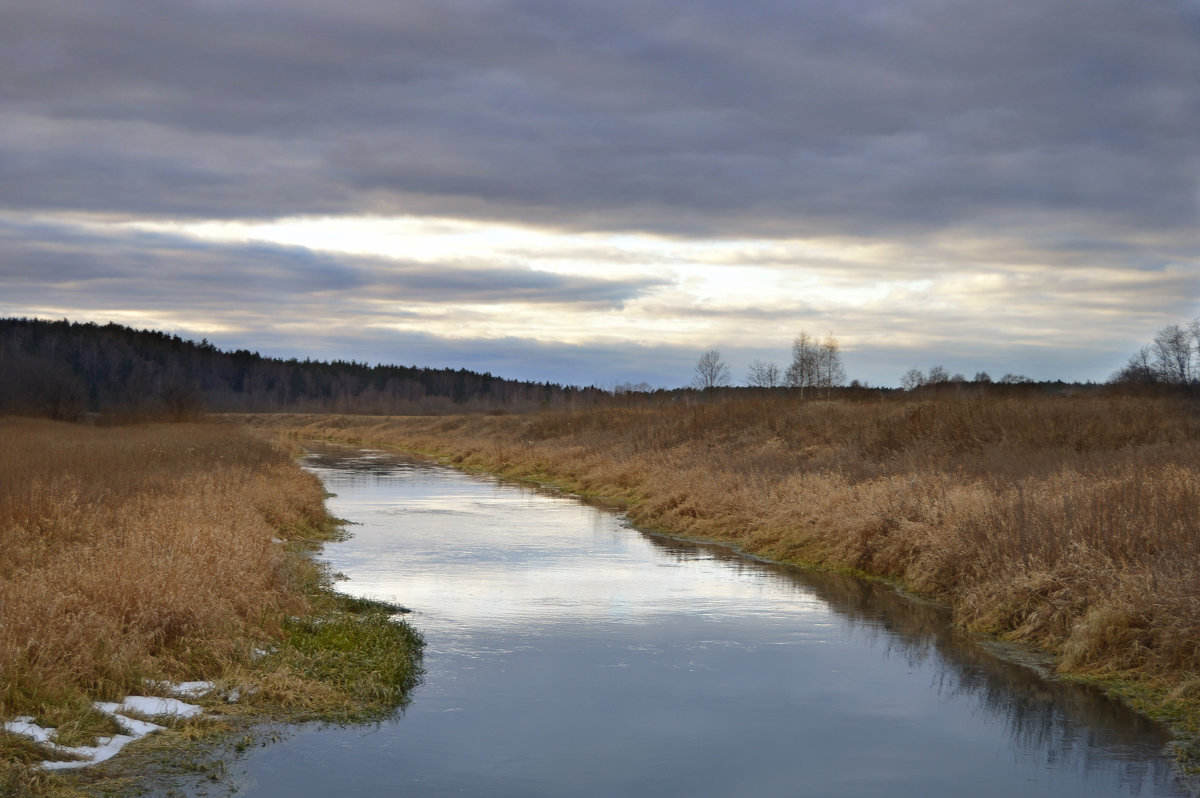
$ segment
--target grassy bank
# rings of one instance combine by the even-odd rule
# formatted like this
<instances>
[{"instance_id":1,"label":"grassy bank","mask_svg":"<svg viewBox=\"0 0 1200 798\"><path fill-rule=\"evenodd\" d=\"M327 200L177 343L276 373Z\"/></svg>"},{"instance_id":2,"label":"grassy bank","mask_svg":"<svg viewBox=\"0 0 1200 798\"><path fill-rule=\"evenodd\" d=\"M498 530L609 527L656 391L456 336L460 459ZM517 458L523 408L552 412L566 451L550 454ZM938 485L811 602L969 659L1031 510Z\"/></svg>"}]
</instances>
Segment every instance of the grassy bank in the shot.
<instances>
[{"instance_id":1,"label":"grassy bank","mask_svg":"<svg viewBox=\"0 0 1200 798\"><path fill-rule=\"evenodd\" d=\"M963 628L1033 645L1057 655L1062 674L1102 681L1153 714L1169 719L1181 734L1196 734L1200 702L1200 414L1181 399L1091 395L1064 397L894 399L856 402L798 402L783 396L634 406L522 416L407 417L255 416L253 423L315 437L386 444L439 455L457 465L552 484L573 492L620 499L637 525L676 535L724 541L773 560L867 572L948 604Z\"/></svg>"},{"instance_id":2,"label":"grassy bank","mask_svg":"<svg viewBox=\"0 0 1200 798\"><path fill-rule=\"evenodd\" d=\"M348 720L383 715L396 707L419 674L420 641L408 627L391 622L392 609L332 594L329 578L311 556L321 542L338 536L338 527L324 510L324 491L316 478L300 469L287 447L243 428L204 424L140 425L102 428L32 420L0 419L0 669L0 716L33 716L41 726L57 728L61 744L81 745L117 731L110 716L92 710L92 701L159 692L151 683L209 680L241 694L236 704L217 695L203 701L225 718L275 716ZM18 736L0 733L0 794L70 795L84 789L104 791L107 765L58 777L35 768L47 752ZM116 759L135 756L138 746L171 746L222 727L210 718L141 740Z\"/></svg>"}]
</instances>

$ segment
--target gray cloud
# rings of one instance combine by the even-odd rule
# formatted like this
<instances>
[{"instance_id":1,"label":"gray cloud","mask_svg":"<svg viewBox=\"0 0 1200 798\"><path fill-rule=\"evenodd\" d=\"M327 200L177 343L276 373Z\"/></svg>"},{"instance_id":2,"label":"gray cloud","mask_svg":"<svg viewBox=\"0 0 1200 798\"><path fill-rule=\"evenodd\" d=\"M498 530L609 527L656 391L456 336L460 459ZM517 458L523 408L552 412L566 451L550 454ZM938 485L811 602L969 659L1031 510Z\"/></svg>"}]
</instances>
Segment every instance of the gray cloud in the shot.
<instances>
[{"instance_id":1,"label":"gray cloud","mask_svg":"<svg viewBox=\"0 0 1200 798\"><path fill-rule=\"evenodd\" d=\"M892 3L667 2L510 0L493 3L171 3L151 8L131 1L13 0L0 13L0 175L8 208L76 209L206 217L395 211L503 218L590 229L636 229L713 234L838 232L871 235L1080 213L1108 239L1133 228L1193 236L1198 170L1200 10L1186 2L1027 0L997 4L944 0Z\"/></svg>"}]
</instances>

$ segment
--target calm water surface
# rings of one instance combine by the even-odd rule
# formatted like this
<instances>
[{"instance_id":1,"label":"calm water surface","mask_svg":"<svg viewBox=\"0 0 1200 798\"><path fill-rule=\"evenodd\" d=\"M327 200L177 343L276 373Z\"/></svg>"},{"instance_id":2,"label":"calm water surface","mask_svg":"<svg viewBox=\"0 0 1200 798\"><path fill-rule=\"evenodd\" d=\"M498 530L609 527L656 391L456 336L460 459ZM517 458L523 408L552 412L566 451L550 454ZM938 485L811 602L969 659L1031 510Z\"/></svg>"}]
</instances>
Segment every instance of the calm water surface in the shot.
<instances>
[{"instance_id":1,"label":"calm water surface","mask_svg":"<svg viewBox=\"0 0 1200 798\"><path fill-rule=\"evenodd\" d=\"M383 724L348 728L306 728L235 763L241 794L253 796L923 796L1187 796L1172 774L1161 731L1090 691L1040 679L1031 670L999 661L951 631L945 612L857 580L788 570L739 558L725 550L662 540L628 529L616 515L585 504L379 452L320 448L307 461L337 496L329 502L332 513L355 522L353 539L325 550L347 592L395 601L414 610L408 619L425 634L427 675L404 713Z\"/></svg>"}]
</instances>

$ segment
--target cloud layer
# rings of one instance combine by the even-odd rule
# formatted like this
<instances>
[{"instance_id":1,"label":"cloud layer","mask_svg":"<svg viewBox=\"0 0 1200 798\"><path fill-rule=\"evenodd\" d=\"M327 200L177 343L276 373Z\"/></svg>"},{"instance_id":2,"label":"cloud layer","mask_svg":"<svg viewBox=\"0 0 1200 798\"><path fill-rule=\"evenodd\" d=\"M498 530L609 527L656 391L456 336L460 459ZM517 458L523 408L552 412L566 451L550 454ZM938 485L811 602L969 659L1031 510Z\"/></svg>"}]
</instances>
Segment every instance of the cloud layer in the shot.
<instances>
[{"instance_id":1,"label":"cloud layer","mask_svg":"<svg viewBox=\"0 0 1200 798\"><path fill-rule=\"evenodd\" d=\"M127 0L9 0L0 11L0 310L9 313L128 313L130 318L179 320L268 341L289 327L265 307L343 319L348 358L360 323L448 340L506 341L544 364L547 344L597 347L628 372L643 370L621 347L661 346L677 364L687 342L766 354L773 324L782 349L799 328L834 330L865 356L871 341L894 340L913 365L950 360L946 340L1048 371L1064 359L1037 359L1074 327L1087 342L1070 362L1096 364L1133 349L1159 326L1195 315L1200 247L1200 5L1194 1L956 0L805 2L496 0L303 2L199 0L153 5ZM97 222L250 220L368 215L504 224L555 234L564 249L602 248L583 259L596 269L544 268L545 252L473 251L435 260L269 243L214 242ZM711 295L713 263L695 249L678 260L679 247L719 241L720 268L745 270L738 296ZM670 263L586 236L664 235ZM485 318L488 304L515 308L513 336ZM867 380L890 381L872 366Z\"/></svg>"}]
</instances>

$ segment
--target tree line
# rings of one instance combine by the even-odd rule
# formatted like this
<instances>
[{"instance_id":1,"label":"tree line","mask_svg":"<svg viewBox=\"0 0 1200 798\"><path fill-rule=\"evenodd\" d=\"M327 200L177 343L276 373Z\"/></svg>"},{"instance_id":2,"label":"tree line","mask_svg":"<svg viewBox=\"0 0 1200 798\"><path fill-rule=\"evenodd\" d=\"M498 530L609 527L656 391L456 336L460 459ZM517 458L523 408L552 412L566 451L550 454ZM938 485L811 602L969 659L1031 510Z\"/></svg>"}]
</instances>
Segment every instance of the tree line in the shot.
<instances>
[{"instance_id":1,"label":"tree line","mask_svg":"<svg viewBox=\"0 0 1200 798\"><path fill-rule=\"evenodd\" d=\"M222 351L206 340L196 343L163 332L137 330L120 325L0 318L0 412L74 419L88 413L185 418L204 412L327 412L381 414L510 411L582 406L609 398L616 400L653 393L678 398L681 391L652 390L648 385L619 385L613 391L506 379L470 370L270 358L244 349ZM830 333L821 340L802 331L792 342L792 360L785 368L758 359L750 364L744 384L753 389L791 388L800 397L829 395L862 388L855 380L848 389L838 340ZM1110 385L1200 387L1200 320L1164 327L1110 379ZM908 391L1053 389L1066 386L1060 381L1037 383L1021 374L1007 374L995 381L982 370L971 380L936 365L927 371L911 369L901 376L901 388ZM704 352L696 363L690 388L701 391L732 386L731 371L716 348Z\"/></svg>"},{"instance_id":2,"label":"tree line","mask_svg":"<svg viewBox=\"0 0 1200 798\"><path fill-rule=\"evenodd\" d=\"M88 413L184 418L204 412L324 412L390 414L532 409L592 401L604 392L598 389L511 380L463 369L371 365L350 361L323 361L270 358L244 349L224 352L206 340L196 343L162 332L132 329L121 325L11 318L0 320L0 412L76 419Z\"/></svg>"},{"instance_id":3,"label":"tree line","mask_svg":"<svg viewBox=\"0 0 1200 798\"><path fill-rule=\"evenodd\" d=\"M1152 341L1131 357L1127 364L1109 378L1109 384L1122 385L1200 387L1200 317L1188 323L1168 325L1159 330ZM806 392L828 395L834 389L845 385L846 376L837 339L831 333L819 340L803 331L793 341L791 363L782 371L776 363L757 360L750 363L744 385L753 388L794 388L803 397ZM970 380L962 373L952 373L942 365L936 365L925 371L912 367L900 377L900 388L905 391L936 390L954 386L1017 386L1066 385L1060 381L1040 382L1021 374L1007 373L995 380L985 371L978 371ZM696 362L690 387L701 391L732 386L731 370L723 360L719 349L713 348L704 352Z\"/></svg>"},{"instance_id":4,"label":"tree line","mask_svg":"<svg viewBox=\"0 0 1200 798\"><path fill-rule=\"evenodd\" d=\"M1115 386L1169 386L1191 388L1200 387L1200 317L1186 324L1171 324L1160 329L1150 344L1144 346L1129 359L1128 363L1109 378L1108 383ZM917 369L910 369L901 377L900 388L909 391L952 385L1005 386L1038 385L1036 381L1024 375L1009 373L994 381L987 372L979 371L970 381L961 373L952 374L942 366L933 366L927 373Z\"/></svg>"}]
</instances>

